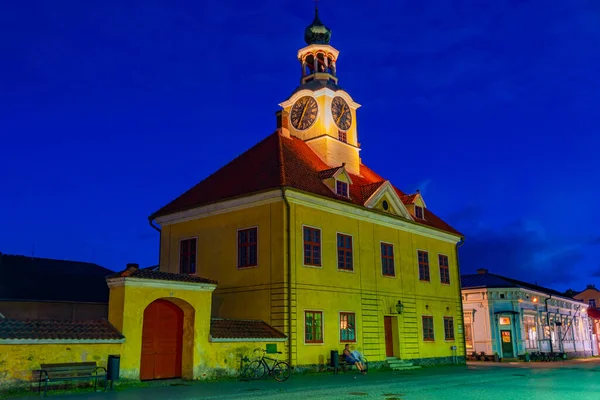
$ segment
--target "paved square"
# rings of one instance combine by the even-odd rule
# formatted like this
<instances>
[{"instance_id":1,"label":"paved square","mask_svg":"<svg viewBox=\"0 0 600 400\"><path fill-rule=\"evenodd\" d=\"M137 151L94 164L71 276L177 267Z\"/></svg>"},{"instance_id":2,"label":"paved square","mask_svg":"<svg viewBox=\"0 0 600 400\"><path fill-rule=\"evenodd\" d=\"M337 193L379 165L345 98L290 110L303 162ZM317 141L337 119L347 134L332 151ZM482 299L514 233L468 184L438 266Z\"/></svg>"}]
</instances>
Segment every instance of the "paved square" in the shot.
<instances>
[{"instance_id":1,"label":"paved square","mask_svg":"<svg viewBox=\"0 0 600 400\"><path fill-rule=\"evenodd\" d=\"M256 399L260 398L289 400L296 399L358 399L413 400L421 399L458 400L483 399L487 400L506 399L516 400L523 399L565 400L569 399L586 400L596 400L600 398L600 358L587 360L547 363L470 363L466 366L439 367L403 372L373 372L365 376L354 373L336 375L328 374L293 376L288 381L280 383L271 379L255 382L215 382L211 383L193 382L180 386L158 386L130 389L105 393L83 393L72 395L49 395L49 398L72 400L168 400L217 399ZM25 398L36 399L40 397L33 396Z\"/></svg>"}]
</instances>

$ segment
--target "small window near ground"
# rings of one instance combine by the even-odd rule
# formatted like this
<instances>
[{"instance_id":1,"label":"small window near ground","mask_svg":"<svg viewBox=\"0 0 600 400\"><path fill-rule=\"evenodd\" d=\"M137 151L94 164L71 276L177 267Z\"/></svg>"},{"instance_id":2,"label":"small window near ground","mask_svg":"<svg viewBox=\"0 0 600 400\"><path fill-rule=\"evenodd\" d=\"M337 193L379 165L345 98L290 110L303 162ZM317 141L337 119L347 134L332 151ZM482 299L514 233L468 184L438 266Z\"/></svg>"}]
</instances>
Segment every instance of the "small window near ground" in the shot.
<instances>
[{"instance_id":1,"label":"small window near ground","mask_svg":"<svg viewBox=\"0 0 600 400\"><path fill-rule=\"evenodd\" d=\"M431 316L422 316L423 336L423 340L426 341L434 341L434 330L433 317Z\"/></svg>"},{"instance_id":2,"label":"small window near ground","mask_svg":"<svg viewBox=\"0 0 600 400\"><path fill-rule=\"evenodd\" d=\"M340 342L356 342L356 320L355 313L351 313L341 312L340 315Z\"/></svg>"},{"instance_id":3,"label":"small window near ground","mask_svg":"<svg viewBox=\"0 0 600 400\"><path fill-rule=\"evenodd\" d=\"M454 334L454 330L453 317L444 317L444 324L445 340L453 340L455 339Z\"/></svg>"},{"instance_id":4,"label":"small window near ground","mask_svg":"<svg viewBox=\"0 0 600 400\"><path fill-rule=\"evenodd\" d=\"M464 327L465 341L467 350L468 349L472 349L473 347L472 327L471 323L465 323Z\"/></svg>"},{"instance_id":5,"label":"small window near ground","mask_svg":"<svg viewBox=\"0 0 600 400\"><path fill-rule=\"evenodd\" d=\"M305 343L323 343L323 315L322 311L305 311Z\"/></svg>"},{"instance_id":6,"label":"small window near ground","mask_svg":"<svg viewBox=\"0 0 600 400\"><path fill-rule=\"evenodd\" d=\"M336 181L336 194L337 194L341 196L348 197L348 184L345 182L340 181Z\"/></svg>"},{"instance_id":7,"label":"small window near ground","mask_svg":"<svg viewBox=\"0 0 600 400\"><path fill-rule=\"evenodd\" d=\"M594 299L589 299L589 306L595 308L596 306L596 300Z\"/></svg>"},{"instance_id":8,"label":"small window near ground","mask_svg":"<svg viewBox=\"0 0 600 400\"><path fill-rule=\"evenodd\" d=\"M196 274L196 256L197 238L192 238L180 241L180 273L185 274Z\"/></svg>"}]
</instances>

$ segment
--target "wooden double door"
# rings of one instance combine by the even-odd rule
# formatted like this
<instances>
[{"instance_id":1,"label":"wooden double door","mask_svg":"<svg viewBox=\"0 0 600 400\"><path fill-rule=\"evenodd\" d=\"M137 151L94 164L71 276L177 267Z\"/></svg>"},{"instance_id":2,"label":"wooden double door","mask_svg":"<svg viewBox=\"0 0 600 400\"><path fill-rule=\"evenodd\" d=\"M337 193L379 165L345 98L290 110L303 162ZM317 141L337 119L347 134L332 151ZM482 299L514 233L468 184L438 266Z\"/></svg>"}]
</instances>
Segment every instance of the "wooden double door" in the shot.
<instances>
[{"instance_id":1,"label":"wooden double door","mask_svg":"<svg viewBox=\"0 0 600 400\"><path fill-rule=\"evenodd\" d=\"M167 300L156 300L145 309L144 314L142 336L142 346L140 372L140 380L146 380L176 378L181 377L182 363L183 323L184 316L181 308Z\"/></svg>"}]
</instances>

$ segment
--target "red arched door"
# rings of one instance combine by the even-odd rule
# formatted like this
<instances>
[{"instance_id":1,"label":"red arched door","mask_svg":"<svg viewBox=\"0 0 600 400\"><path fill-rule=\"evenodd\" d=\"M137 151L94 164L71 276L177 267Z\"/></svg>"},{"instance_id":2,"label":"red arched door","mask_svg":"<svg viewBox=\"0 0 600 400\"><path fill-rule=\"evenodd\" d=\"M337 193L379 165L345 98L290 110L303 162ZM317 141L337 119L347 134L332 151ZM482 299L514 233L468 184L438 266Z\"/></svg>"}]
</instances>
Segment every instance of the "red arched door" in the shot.
<instances>
[{"instance_id":1,"label":"red arched door","mask_svg":"<svg viewBox=\"0 0 600 400\"><path fill-rule=\"evenodd\" d=\"M142 339L142 347L140 371L140 379L145 380L174 378L181 377L183 326L183 311L173 303L163 300L156 300L147 307L144 312Z\"/></svg>"}]
</instances>

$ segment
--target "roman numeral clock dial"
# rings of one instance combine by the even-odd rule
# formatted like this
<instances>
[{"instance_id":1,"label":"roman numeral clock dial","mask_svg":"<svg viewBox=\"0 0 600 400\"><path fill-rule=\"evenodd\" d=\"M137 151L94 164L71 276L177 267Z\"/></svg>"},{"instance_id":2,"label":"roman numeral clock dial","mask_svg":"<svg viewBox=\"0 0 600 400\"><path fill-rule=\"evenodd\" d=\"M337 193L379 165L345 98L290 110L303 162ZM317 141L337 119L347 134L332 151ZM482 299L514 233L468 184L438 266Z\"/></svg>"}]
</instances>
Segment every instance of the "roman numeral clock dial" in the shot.
<instances>
[{"instance_id":1,"label":"roman numeral clock dial","mask_svg":"<svg viewBox=\"0 0 600 400\"><path fill-rule=\"evenodd\" d=\"M336 96L332 101L331 108L333 119L338 128L343 131L347 131L351 127L352 123L352 116L350 108L346 101L342 97Z\"/></svg>"},{"instance_id":2,"label":"roman numeral clock dial","mask_svg":"<svg viewBox=\"0 0 600 400\"><path fill-rule=\"evenodd\" d=\"M295 102L295 103L292 107L290 114L290 120L293 127L299 130L305 130L311 127L316 120L318 112L318 105L315 99L310 96L304 96Z\"/></svg>"}]
</instances>

